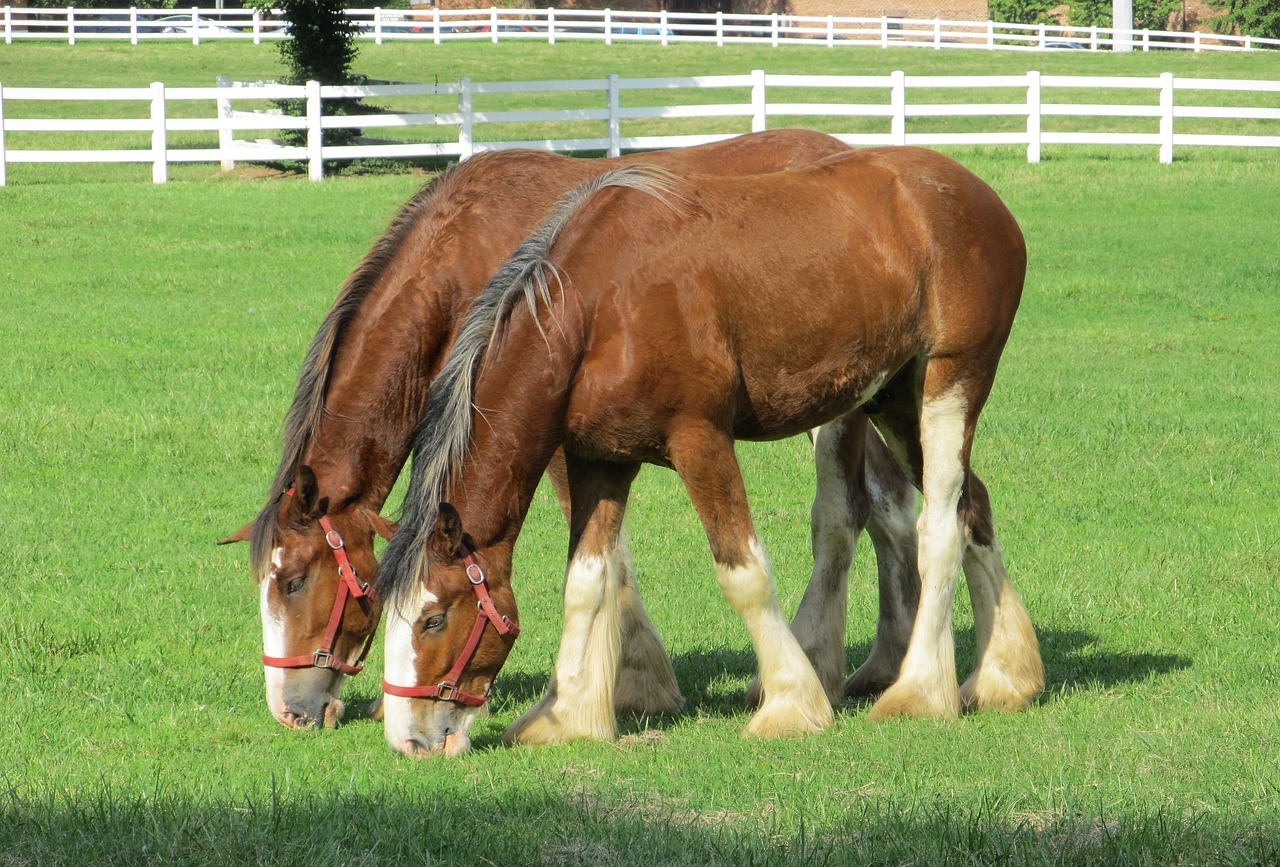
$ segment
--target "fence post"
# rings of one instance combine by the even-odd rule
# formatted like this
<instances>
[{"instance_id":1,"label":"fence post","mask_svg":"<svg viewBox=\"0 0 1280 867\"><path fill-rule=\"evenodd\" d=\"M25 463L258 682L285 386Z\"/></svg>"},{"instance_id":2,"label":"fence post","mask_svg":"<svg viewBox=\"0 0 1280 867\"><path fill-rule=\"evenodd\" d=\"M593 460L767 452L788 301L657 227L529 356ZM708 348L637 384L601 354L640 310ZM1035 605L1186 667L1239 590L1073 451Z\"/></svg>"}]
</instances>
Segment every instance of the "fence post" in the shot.
<instances>
[{"instance_id":1,"label":"fence post","mask_svg":"<svg viewBox=\"0 0 1280 867\"><path fill-rule=\"evenodd\" d=\"M724 27L723 11L716 11L716 43L718 47L723 47L724 43Z\"/></svg>"},{"instance_id":2,"label":"fence post","mask_svg":"<svg viewBox=\"0 0 1280 867\"><path fill-rule=\"evenodd\" d=\"M987 25L987 46L990 48L994 47L995 31L994 23L992 20L988 20Z\"/></svg>"},{"instance_id":3,"label":"fence post","mask_svg":"<svg viewBox=\"0 0 1280 867\"><path fill-rule=\"evenodd\" d=\"M548 43L550 46L555 44L555 7L549 7L547 11Z\"/></svg>"},{"instance_id":4,"label":"fence post","mask_svg":"<svg viewBox=\"0 0 1280 867\"><path fill-rule=\"evenodd\" d=\"M153 171L153 183L162 184L167 183L167 153L165 111L165 84L158 82L153 82L150 87L152 95L151 106Z\"/></svg>"},{"instance_id":5,"label":"fence post","mask_svg":"<svg viewBox=\"0 0 1280 867\"><path fill-rule=\"evenodd\" d=\"M775 12L771 14L771 45L776 48L779 44L779 14Z\"/></svg>"},{"instance_id":6,"label":"fence post","mask_svg":"<svg viewBox=\"0 0 1280 867\"><path fill-rule=\"evenodd\" d=\"M604 9L604 29L605 45L612 45L612 26L611 9Z\"/></svg>"},{"instance_id":7,"label":"fence post","mask_svg":"<svg viewBox=\"0 0 1280 867\"><path fill-rule=\"evenodd\" d=\"M440 10L438 5L433 8L432 20L433 34L433 42L437 45L441 44L440 15Z\"/></svg>"},{"instance_id":8,"label":"fence post","mask_svg":"<svg viewBox=\"0 0 1280 867\"><path fill-rule=\"evenodd\" d=\"M252 21L253 43L258 46L261 43L262 21L261 9L256 7L253 9Z\"/></svg>"},{"instance_id":9,"label":"fence post","mask_svg":"<svg viewBox=\"0 0 1280 867\"><path fill-rule=\"evenodd\" d=\"M767 76L764 70L757 69L752 72L753 83L752 88L752 132L759 132L767 129L767 109L766 94Z\"/></svg>"},{"instance_id":10,"label":"fence post","mask_svg":"<svg viewBox=\"0 0 1280 867\"><path fill-rule=\"evenodd\" d=\"M1200 53L1201 49L1201 31L1195 31L1194 36L1194 49L1195 53Z\"/></svg>"},{"instance_id":11,"label":"fence post","mask_svg":"<svg viewBox=\"0 0 1280 867\"><path fill-rule=\"evenodd\" d=\"M608 137L609 141L608 152L609 157L620 157L620 120L619 115L620 103L618 82L619 78L618 74L608 74L607 79L608 128Z\"/></svg>"},{"instance_id":12,"label":"fence post","mask_svg":"<svg viewBox=\"0 0 1280 867\"><path fill-rule=\"evenodd\" d=\"M934 38L935 50L940 50L942 45L941 38L941 20L939 17L935 17L934 24Z\"/></svg>"},{"instance_id":13,"label":"fence post","mask_svg":"<svg viewBox=\"0 0 1280 867\"><path fill-rule=\"evenodd\" d=\"M470 78L465 77L460 79L459 110L462 115L462 122L459 130L460 162L469 158L474 154L473 131L473 118L471 84Z\"/></svg>"},{"instance_id":14,"label":"fence post","mask_svg":"<svg viewBox=\"0 0 1280 867\"><path fill-rule=\"evenodd\" d=\"M13 39L12 8L7 5L4 8L4 24L5 40L6 44L11 44Z\"/></svg>"},{"instance_id":15,"label":"fence post","mask_svg":"<svg viewBox=\"0 0 1280 867\"><path fill-rule=\"evenodd\" d=\"M1160 105L1161 109L1160 126L1160 163L1170 165L1173 161L1174 129L1174 75L1170 72L1161 73Z\"/></svg>"},{"instance_id":16,"label":"fence post","mask_svg":"<svg viewBox=\"0 0 1280 867\"><path fill-rule=\"evenodd\" d=\"M1143 46L1143 52L1150 52L1150 33L1149 29L1143 29L1143 38L1142 42Z\"/></svg>"},{"instance_id":17,"label":"fence post","mask_svg":"<svg viewBox=\"0 0 1280 867\"><path fill-rule=\"evenodd\" d=\"M491 38L491 42L495 44L499 42L499 24L497 7L491 7L490 14Z\"/></svg>"},{"instance_id":18,"label":"fence post","mask_svg":"<svg viewBox=\"0 0 1280 867\"><path fill-rule=\"evenodd\" d=\"M75 7L68 7L67 12L67 21L68 45L76 45L75 30Z\"/></svg>"},{"instance_id":19,"label":"fence post","mask_svg":"<svg viewBox=\"0 0 1280 867\"><path fill-rule=\"evenodd\" d=\"M232 171L235 165L233 153L234 149L234 132L230 124L233 113L232 102L228 97L219 97L217 101L217 110L219 122L218 132L221 169L225 171ZM231 88L231 81L229 75L218 75L216 85L220 88Z\"/></svg>"},{"instance_id":20,"label":"fence post","mask_svg":"<svg viewBox=\"0 0 1280 867\"><path fill-rule=\"evenodd\" d=\"M834 16L830 14L827 18L827 47L834 47Z\"/></svg>"},{"instance_id":21,"label":"fence post","mask_svg":"<svg viewBox=\"0 0 1280 867\"><path fill-rule=\"evenodd\" d=\"M1028 79L1027 102L1027 132L1028 138L1027 161L1031 164L1039 164L1041 157L1041 77L1039 71L1028 71Z\"/></svg>"},{"instance_id":22,"label":"fence post","mask_svg":"<svg viewBox=\"0 0 1280 867\"><path fill-rule=\"evenodd\" d=\"M1097 51L1098 49L1098 29L1096 25L1092 25L1090 28L1090 50Z\"/></svg>"},{"instance_id":23,"label":"fence post","mask_svg":"<svg viewBox=\"0 0 1280 867\"><path fill-rule=\"evenodd\" d=\"M894 145L906 145L906 99L905 72L896 70L891 73L892 84L891 101L893 112L891 120L891 136Z\"/></svg>"},{"instance_id":24,"label":"fence post","mask_svg":"<svg viewBox=\"0 0 1280 867\"><path fill-rule=\"evenodd\" d=\"M5 143L4 97L3 88L3 83L0 81L0 187L6 186L7 182L6 168L7 158Z\"/></svg>"},{"instance_id":25,"label":"fence post","mask_svg":"<svg viewBox=\"0 0 1280 867\"><path fill-rule=\"evenodd\" d=\"M887 15L882 15L881 20L881 48L887 48L889 43L889 34L888 19Z\"/></svg>"},{"instance_id":26,"label":"fence post","mask_svg":"<svg viewBox=\"0 0 1280 867\"><path fill-rule=\"evenodd\" d=\"M669 33L668 22L668 14L665 8L660 13L661 44L664 46L668 46L668 37Z\"/></svg>"},{"instance_id":27,"label":"fence post","mask_svg":"<svg viewBox=\"0 0 1280 867\"><path fill-rule=\"evenodd\" d=\"M130 35L130 39L131 45L138 45L138 32L137 7L131 7L129 11Z\"/></svg>"},{"instance_id":28,"label":"fence post","mask_svg":"<svg viewBox=\"0 0 1280 867\"><path fill-rule=\"evenodd\" d=\"M323 143L321 86L319 81L309 80L306 85L307 149L310 181L317 182L323 180Z\"/></svg>"}]
</instances>

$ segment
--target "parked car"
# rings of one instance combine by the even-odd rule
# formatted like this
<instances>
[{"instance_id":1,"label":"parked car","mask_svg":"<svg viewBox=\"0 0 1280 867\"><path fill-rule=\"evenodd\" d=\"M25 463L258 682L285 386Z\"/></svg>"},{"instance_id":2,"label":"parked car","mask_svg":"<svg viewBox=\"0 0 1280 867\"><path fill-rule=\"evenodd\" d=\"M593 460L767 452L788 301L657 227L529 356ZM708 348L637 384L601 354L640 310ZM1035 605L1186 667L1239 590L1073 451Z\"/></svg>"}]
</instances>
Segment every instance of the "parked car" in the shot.
<instances>
[{"instance_id":1,"label":"parked car","mask_svg":"<svg viewBox=\"0 0 1280 867\"><path fill-rule=\"evenodd\" d=\"M152 19L145 22L147 31L169 34L180 34L204 36L227 36L236 35L239 31L225 25L220 22L201 18L193 18L189 15L172 15L156 19ZM139 20L139 32L143 30L144 21Z\"/></svg>"},{"instance_id":2,"label":"parked car","mask_svg":"<svg viewBox=\"0 0 1280 867\"><path fill-rule=\"evenodd\" d=\"M1044 50L1088 50L1087 46L1079 42L1071 41L1056 40L1045 42L1043 46Z\"/></svg>"}]
</instances>

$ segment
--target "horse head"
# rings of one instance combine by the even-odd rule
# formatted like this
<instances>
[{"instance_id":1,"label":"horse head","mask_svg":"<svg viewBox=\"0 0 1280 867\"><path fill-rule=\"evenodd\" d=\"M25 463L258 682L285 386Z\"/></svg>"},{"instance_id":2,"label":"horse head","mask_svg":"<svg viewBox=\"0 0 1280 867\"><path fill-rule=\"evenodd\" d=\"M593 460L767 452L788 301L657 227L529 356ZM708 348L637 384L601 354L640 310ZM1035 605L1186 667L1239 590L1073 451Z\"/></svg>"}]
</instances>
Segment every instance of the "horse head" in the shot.
<instances>
[{"instance_id":1,"label":"horse head","mask_svg":"<svg viewBox=\"0 0 1280 867\"><path fill-rule=\"evenodd\" d=\"M254 572L259 580L267 703L274 717L286 727L335 726L344 712L338 696L346 677L360 673L380 617L381 603L371 584L377 570L373 539L375 533L389 539L397 527L374 511L357 503L334 503L322 494L315 473L306 465L298 467L293 484L252 523L221 543L251 541Z\"/></svg>"},{"instance_id":2,"label":"horse head","mask_svg":"<svg viewBox=\"0 0 1280 867\"><path fill-rule=\"evenodd\" d=\"M509 584L510 555L475 551L471 540L464 535L457 510L443 502L428 538L426 573L387 605L385 701L387 705L385 735L392 748L414 757L436 753L454 756L470 748L470 728L488 698L492 683L507 657L518 634L515 599Z\"/></svg>"}]
</instances>

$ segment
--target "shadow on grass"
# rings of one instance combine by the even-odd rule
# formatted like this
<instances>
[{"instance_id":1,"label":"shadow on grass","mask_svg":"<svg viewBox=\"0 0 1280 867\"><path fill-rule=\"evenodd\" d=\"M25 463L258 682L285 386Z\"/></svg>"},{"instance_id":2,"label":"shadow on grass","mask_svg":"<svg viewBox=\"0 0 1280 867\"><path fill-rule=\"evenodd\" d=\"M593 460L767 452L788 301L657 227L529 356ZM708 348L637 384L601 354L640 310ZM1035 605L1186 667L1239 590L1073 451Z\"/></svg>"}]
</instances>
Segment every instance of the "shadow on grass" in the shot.
<instances>
[{"instance_id":1,"label":"shadow on grass","mask_svg":"<svg viewBox=\"0 0 1280 867\"><path fill-rule=\"evenodd\" d=\"M1190 657L1178 655L1107 651L1096 634L1075 630L1046 630L1039 634L1047 681L1045 696L1058 697L1082 691L1104 690L1126 683L1140 682L1189 668L1193 663ZM756 673L756 659L751 648L727 649L698 649L678 655L672 659L677 678L686 699L685 714L692 710L708 716L733 717L748 715L744 702L746 684ZM542 696L548 685L546 674L512 673L501 675L497 683L502 707L522 711ZM957 633L957 669L962 673L970 671L975 663L975 638L972 628ZM852 672L871 651L870 641L846 646L846 672ZM837 710L855 711L866 705L849 700ZM646 726L662 725L662 717L645 720ZM619 719L625 731L627 721Z\"/></svg>"},{"instance_id":2,"label":"shadow on grass","mask_svg":"<svg viewBox=\"0 0 1280 867\"><path fill-rule=\"evenodd\" d=\"M487 795L413 778L370 782L361 791L281 793L275 787L237 798L161 790L143 794L106 788L89 793L24 796L19 787L0 786L0 864L9 865L302 865L543 865L1002 864L1006 865L1219 863L1274 864L1280 856L1280 827L1271 813L1204 814L1169 807L1093 813L1064 808L1030 815L997 795L936 800L865 798L827 806L822 821L809 823L768 809L759 814L710 814L642 801L610 790L561 792L496 782Z\"/></svg>"}]
</instances>

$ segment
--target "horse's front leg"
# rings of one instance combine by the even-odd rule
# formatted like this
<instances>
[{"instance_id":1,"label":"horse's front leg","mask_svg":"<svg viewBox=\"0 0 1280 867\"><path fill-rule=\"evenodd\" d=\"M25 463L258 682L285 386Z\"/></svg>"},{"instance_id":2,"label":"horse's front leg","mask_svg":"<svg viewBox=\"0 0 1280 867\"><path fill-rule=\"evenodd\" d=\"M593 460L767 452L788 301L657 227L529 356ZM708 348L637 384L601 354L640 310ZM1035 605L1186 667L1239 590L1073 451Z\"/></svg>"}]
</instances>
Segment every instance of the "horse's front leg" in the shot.
<instances>
[{"instance_id":1,"label":"horse's front leg","mask_svg":"<svg viewBox=\"0 0 1280 867\"><path fill-rule=\"evenodd\" d=\"M567 457L571 510L569 562L564 584L564 627L556 662L545 697L510 726L504 736L506 743L562 743L583 738L610 740L616 738L615 692L622 649L622 625L620 607L627 553L620 536L629 489L639 465L605 465Z\"/></svg>"},{"instance_id":2,"label":"horse's front leg","mask_svg":"<svg viewBox=\"0 0 1280 867\"><path fill-rule=\"evenodd\" d=\"M617 545L621 581L618 590L618 603L621 622L622 642L619 669L614 694L615 711L649 715L677 712L684 703L669 656L643 605L635 578L635 567L625 534L620 533ZM568 523L572 526L572 509L567 467L563 449L558 449L553 455L546 472Z\"/></svg>"},{"instance_id":3,"label":"horse's front leg","mask_svg":"<svg viewBox=\"0 0 1280 867\"><path fill-rule=\"evenodd\" d=\"M765 555L753 528L744 485L730 436L705 426L680 432L669 441L668 450L674 468L681 477L707 533L722 593L743 619L756 652L763 701L745 732L769 738L824 730L833 723L833 710L816 672L782 616Z\"/></svg>"}]
</instances>

